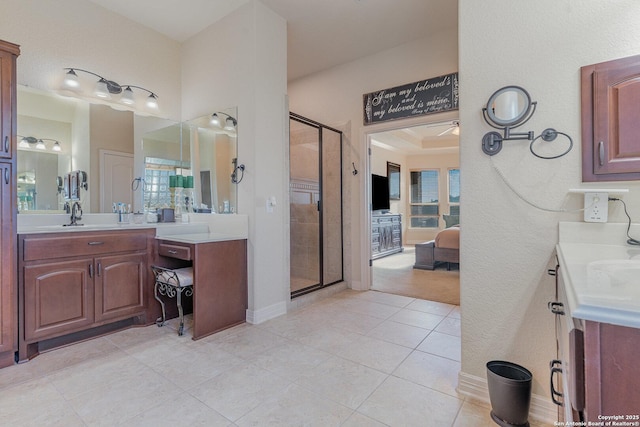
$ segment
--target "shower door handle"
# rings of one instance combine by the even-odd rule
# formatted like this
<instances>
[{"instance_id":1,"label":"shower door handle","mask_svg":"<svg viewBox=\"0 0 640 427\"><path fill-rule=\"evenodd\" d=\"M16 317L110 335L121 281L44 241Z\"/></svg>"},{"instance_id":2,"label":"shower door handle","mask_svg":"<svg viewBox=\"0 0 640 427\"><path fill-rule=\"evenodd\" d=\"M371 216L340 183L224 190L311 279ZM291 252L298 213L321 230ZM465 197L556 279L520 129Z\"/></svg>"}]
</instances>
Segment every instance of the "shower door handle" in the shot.
<instances>
[{"instance_id":1,"label":"shower door handle","mask_svg":"<svg viewBox=\"0 0 640 427\"><path fill-rule=\"evenodd\" d=\"M317 211L320 212L321 208L321 203L319 199L316 203L317 205Z\"/></svg>"}]
</instances>

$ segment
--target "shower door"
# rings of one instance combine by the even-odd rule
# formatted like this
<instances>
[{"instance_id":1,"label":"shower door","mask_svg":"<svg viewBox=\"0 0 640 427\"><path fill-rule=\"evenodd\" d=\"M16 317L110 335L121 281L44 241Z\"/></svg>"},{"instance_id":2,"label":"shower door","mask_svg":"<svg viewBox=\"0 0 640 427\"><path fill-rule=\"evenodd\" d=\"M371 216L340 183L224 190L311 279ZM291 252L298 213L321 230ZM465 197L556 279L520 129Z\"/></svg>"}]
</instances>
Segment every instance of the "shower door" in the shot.
<instances>
[{"instance_id":1,"label":"shower door","mask_svg":"<svg viewBox=\"0 0 640 427\"><path fill-rule=\"evenodd\" d=\"M343 280L342 202L342 132L292 113L290 119L290 269L291 293L293 297L310 292Z\"/></svg>"}]
</instances>

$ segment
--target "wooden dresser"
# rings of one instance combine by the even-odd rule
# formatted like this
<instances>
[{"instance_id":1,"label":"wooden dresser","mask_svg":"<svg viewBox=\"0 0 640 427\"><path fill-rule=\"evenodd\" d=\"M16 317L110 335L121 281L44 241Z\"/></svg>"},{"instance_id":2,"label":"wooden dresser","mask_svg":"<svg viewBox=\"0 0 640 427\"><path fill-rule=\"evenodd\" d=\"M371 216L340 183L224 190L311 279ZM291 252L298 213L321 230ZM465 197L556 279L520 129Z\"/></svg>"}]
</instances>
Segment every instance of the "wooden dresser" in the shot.
<instances>
[{"instance_id":1,"label":"wooden dresser","mask_svg":"<svg viewBox=\"0 0 640 427\"><path fill-rule=\"evenodd\" d=\"M372 227L371 244L372 260L403 251L402 242L402 226L400 214L382 214L373 212L372 217Z\"/></svg>"}]
</instances>

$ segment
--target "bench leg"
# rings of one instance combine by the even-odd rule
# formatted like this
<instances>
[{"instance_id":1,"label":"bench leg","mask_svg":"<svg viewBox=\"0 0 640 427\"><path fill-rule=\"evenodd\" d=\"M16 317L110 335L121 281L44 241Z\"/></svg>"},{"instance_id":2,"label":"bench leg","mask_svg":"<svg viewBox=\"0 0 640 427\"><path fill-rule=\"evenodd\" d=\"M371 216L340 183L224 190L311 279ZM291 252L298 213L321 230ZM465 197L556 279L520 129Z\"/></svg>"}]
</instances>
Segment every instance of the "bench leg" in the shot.
<instances>
[{"instance_id":1,"label":"bench leg","mask_svg":"<svg viewBox=\"0 0 640 427\"><path fill-rule=\"evenodd\" d=\"M181 302L182 290L183 289L179 288L175 290L177 290L176 299L177 306L180 320L180 323L178 331L178 335L182 337L184 330L184 320L182 304Z\"/></svg>"},{"instance_id":2,"label":"bench leg","mask_svg":"<svg viewBox=\"0 0 640 427\"><path fill-rule=\"evenodd\" d=\"M154 288L154 296L157 301L161 304L162 313L162 317L157 319L156 320L156 324L160 327L164 325L166 320L165 304L159 296L158 293L158 282L156 281Z\"/></svg>"}]
</instances>

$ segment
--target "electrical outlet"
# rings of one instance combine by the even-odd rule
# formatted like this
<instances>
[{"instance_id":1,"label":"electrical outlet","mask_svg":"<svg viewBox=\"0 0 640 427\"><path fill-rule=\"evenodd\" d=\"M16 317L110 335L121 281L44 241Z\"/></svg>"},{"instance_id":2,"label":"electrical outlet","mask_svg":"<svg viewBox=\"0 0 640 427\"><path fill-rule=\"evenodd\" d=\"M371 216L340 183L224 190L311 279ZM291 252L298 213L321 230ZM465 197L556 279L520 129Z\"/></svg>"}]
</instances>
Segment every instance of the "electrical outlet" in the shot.
<instances>
[{"instance_id":1,"label":"electrical outlet","mask_svg":"<svg viewBox=\"0 0 640 427\"><path fill-rule=\"evenodd\" d=\"M584 197L584 222L607 222L608 216L608 193L585 192Z\"/></svg>"}]
</instances>

